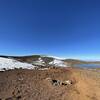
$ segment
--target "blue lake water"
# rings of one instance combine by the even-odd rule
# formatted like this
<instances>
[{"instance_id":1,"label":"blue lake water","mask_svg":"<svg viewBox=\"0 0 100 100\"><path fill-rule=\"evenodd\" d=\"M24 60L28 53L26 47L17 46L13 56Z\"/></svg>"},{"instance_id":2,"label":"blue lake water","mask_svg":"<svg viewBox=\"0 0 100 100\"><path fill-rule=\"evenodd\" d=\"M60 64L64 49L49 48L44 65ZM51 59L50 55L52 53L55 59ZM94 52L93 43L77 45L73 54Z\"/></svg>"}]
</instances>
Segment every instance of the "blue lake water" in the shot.
<instances>
[{"instance_id":1,"label":"blue lake water","mask_svg":"<svg viewBox=\"0 0 100 100\"><path fill-rule=\"evenodd\" d=\"M73 66L79 67L92 68L100 68L100 64L77 64Z\"/></svg>"}]
</instances>

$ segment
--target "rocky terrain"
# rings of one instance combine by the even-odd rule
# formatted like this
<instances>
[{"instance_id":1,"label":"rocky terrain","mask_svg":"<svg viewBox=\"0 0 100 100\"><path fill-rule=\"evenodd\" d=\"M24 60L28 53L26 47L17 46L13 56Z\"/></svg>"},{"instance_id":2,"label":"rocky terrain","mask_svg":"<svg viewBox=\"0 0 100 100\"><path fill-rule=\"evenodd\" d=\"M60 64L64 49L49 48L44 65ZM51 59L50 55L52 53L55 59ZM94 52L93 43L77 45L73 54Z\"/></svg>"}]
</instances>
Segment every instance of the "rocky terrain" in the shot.
<instances>
[{"instance_id":1,"label":"rocky terrain","mask_svg":"<svg viewBox=\"0 0 100 100\"><path fill-rule=\"evenodd\" d=\"M99 100L100 98L100 70L94 69L86 70L88 69L70 68L51 68L47 69L34 70L22 69L18 69L1 72L0 73L0 100Z\"/></svg>"},{"instance_id":2,"label":"rocky terrain","mask_svg":"<svg viewBox=\"0 0 100 100\"><path fill-rule=\"evenodd\" d=\"M36 56L32 57L28 56L23 57L1 56L0 59L0 100L100 100L100 68L85 68L73 67L69 66L69 63L57 58L41 56Z\"/></svg>"}]
</instances>

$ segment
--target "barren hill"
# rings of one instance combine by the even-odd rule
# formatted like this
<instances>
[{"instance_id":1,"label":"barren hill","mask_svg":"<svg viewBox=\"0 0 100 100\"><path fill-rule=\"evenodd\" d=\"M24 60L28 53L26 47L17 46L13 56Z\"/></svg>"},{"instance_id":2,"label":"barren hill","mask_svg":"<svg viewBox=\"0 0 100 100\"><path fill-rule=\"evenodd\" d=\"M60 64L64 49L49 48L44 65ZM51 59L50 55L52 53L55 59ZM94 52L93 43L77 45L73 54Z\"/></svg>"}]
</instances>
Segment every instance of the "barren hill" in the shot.
<instances>
[{"instance_id":1,"label":"barren hill","mask_svg":"<svg viewBox=\"0 0 100 100\"><path fill-rule=\"evenodd\" d=\"M0 100L99 100L100 98L100 69L88 69L70 68L47 68L49 69L29 70L25 69L21 69L11 70L3 72L0 72Z\"/></svg>"}]
</instances>

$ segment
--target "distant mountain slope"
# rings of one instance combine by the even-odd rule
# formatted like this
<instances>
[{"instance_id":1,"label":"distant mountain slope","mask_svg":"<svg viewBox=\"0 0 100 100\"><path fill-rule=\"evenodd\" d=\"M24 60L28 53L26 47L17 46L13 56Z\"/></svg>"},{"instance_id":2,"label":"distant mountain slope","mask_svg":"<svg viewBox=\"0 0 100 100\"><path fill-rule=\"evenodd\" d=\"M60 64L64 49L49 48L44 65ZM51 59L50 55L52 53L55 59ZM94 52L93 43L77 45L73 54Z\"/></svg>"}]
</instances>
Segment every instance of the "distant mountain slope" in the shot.
<instances>
[{"instance_id":1,"label":"distant mountain slope","mask_svg":"<svg viewBox=\"0 0 100 100\"><path fill-rule=\"evenodd\" d=\"M100 64L100 61L88 61L75 59L65 59L62 61L66 62L71 66L73 66L77 64Z\"/></svg>"},{"instance_id":2,"label":"distant mountain slope","mask_svg":"<svg viewBox=\"0 0 100 100\"><path fill-rule=\"evenodd\" d=\"M56 57L51 56L39 55L22 56L2 56L1 54L0 59L1 59L0 64L0 68L4 69L3 68L9 69L8 68L14 69L12 68L19 68L23 67L21 68L26 68L26 65L29 70L30 66L33 68L49 67L72 67L76 64L90 64L94 63L96 64L100 64L100 61L86 61L74 59L63 59Z\"/></svg>"},{"instance_id":3,"label":"distant mountain slope","mask_svg":"<svg viewBox=\"0 0 100 100\"><path fill-rule=\"evenodd\" d=\"M0 71L2 71L12 69L18 68L29 69L34 69L32 68L36 67L31 64L25 62L21 62L13 59L8 58L0 57Z\"/></svg>"},{"instance_id":4,"label":"distant mountain slope","mask_svg":"<svg viewBox=\"0 0 100 100\"><path fill-rule=\"evenodd\" d=\"M0 68L1 70L6 69L22 68L28 68L26 69L35 68L48 67L52 67L50 66L55 67L69 67L67 65L63 60L47 56L39 55L34 55L30 56L0 56Z\"/></svg>"}]
</instances>

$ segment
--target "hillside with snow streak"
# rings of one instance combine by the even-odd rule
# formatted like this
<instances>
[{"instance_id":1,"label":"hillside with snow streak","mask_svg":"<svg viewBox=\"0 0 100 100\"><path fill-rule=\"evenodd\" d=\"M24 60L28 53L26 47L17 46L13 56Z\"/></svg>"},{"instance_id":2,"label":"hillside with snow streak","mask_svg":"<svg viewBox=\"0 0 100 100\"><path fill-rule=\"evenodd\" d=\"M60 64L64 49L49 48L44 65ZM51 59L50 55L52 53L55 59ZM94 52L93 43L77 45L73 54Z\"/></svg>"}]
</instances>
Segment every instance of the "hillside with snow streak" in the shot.
<instances>
[{"instance_id":1,"label":"hillside with snow streak","mask_svg":"<svg viewBox=\"0 0 100 100\"><path fill-rule=\"evenodd\" d=\"M7 70L17 68L30 69L34 69L32 68L36 67L31 64L26 63L22 62L20 62L16 60L13 59L0 57L0 71L4 71L4 69Z\"/></svg>"},{"instance_id":2,"label":"hillside with snow streak","mask_svg":"<svg viewBox=\"0 0 100 100\"><path fill-rule=\"evenodd\" d=\"M66 67L68 66L64 63L65 62L59 59L54 59L53 61L48 64L53 65L61 67Z\"/></svg>"},{"instance_id":3,"label":"hillside with snow streak","mask_svg":"<svg viewBox=\"0 0 100 100\"><path fill-rule=\"evenodd\" d=\"M68 64L63 61L63 60L47 56L37 55L33 55L31 56L23 56L19 57L13 56L0 56L0 71L2 71L12 69L16 69L14 68L20 69L18 68L27 69L33 69L37 68L35 69L39 68L54 67L69 67L66 65Z\"/></svg>"}]
</instances>

